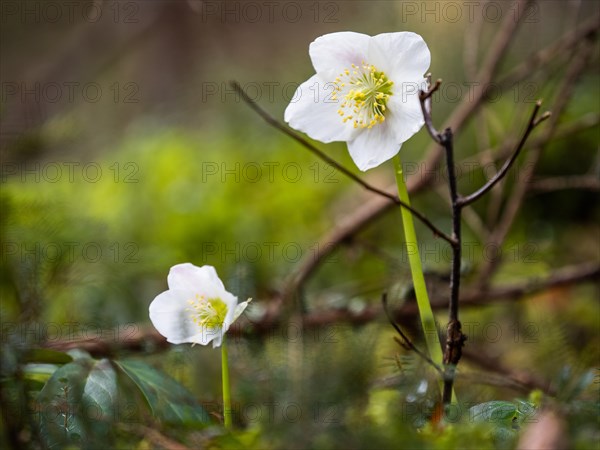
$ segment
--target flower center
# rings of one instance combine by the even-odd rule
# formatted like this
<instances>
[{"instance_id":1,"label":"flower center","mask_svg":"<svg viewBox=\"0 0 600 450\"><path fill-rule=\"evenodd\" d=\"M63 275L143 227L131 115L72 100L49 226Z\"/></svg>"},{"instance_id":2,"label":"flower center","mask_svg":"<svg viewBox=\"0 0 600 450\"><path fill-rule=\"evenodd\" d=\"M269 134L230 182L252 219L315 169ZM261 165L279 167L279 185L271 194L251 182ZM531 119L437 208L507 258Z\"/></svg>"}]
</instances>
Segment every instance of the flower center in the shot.
<instances>
[{"instance_id":1,"label":"flower center","mask_svg":"<svg viewBox=\"0 0 600 450\"><path fill-rule=\"evenodd\" d=\"M338 94L343 95L343 101L338 112L344 123L352 120L354 128L371 128L378 123L384 122L387 102L392 93L393 82L389 80L385 73L379 70L374 66L363 62L360 67L352 63L351 69L345 69L334 81L335 86L332 100L338 100Z\"/></svg>"},{"instance_id":2,"label":"flower center","mask_svg":"<svg viewBox=\"0 0 600 450\"><path fill-rule=\"evenodd\" d=\"M187 309L190 311L193 322L202 328L218 328L222 327L227 313L227 306L224 301L219 298L211 298L207 299L203 296L196 294L195 299L187 301L191 307Z\"/></svg>"}]
</instances>

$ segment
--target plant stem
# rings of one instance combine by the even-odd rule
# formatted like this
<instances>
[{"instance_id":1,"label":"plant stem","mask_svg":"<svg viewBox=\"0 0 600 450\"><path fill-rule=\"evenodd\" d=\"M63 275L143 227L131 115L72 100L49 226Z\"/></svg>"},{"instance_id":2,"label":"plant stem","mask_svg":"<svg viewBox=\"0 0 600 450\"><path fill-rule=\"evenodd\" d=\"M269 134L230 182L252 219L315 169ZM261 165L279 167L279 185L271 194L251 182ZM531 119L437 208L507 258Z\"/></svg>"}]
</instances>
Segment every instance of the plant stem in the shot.
<instances>
[{"instance_id":1,"label":"plant stem","mask_svg":"<svg viewBox=\"0 0 600 450\"><path fill-rule=\"evenodd\" d=\"M222 352L222 380L223 402L223 408L224 426L228 429L232 429L232 411L231 407L230 386L229 379L228 356L225 336L223 336L221 348Z\"/></svg>"},{"instance_id":2,"label":"plant stem","mask_svg":"<svg viewBox=\"0 0 600 450\"><path fill-rule=\"evenodd\" d=\"M406 245L417 304L427 347L430 356L434 363L440 367L443 367L443 355L435 320L429 300L422 268L419 250L412 215L409 210L401 209ZM398 187L399 199L406 204L410 204L408 192L404 178L400 156L394 158L396 180ZM440 380L440 387L443 388L443 384Z\"/></svg>"}]
</instances>

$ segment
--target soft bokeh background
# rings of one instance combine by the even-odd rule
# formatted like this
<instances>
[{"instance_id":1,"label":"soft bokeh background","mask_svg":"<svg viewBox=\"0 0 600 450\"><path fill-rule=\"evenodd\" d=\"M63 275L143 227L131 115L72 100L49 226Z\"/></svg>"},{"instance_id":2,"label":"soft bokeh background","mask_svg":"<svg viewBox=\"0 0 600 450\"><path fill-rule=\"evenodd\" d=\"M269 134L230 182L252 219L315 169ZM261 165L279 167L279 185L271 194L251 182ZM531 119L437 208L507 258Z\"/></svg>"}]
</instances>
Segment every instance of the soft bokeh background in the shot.
<instances>
[{"instance_id":1,"label":"soft bokeh background","mask_svg":"<svg viewBox=\"0 0 600 450\"><path fill-rule=\"evenodd\" d=\"M484 60L501 19L516 12L510 2L428 2L382 1L296 2L210 2L188 1L51 2L2 2L0 42L2 184L0 194L2 254L0 287L4 345L40 345L49 340L69 340L68 323L80 330L147 328L149 302L165 288L169 267L180 262L214 265L232 293L255 301L248 315L258 320L294 269L313 254L321 237L373 197L257 117L227 85L236 79L256 102L279 120L297 85L313 73L307 47L314 38L329 32L351 30L369 34L405 30L420 32L432 51L431 73L445 82L434 102L434 119L440 126L468 91L469 74L464 62L472 27L481 25L477 60ZM393 331L382 317L363 327L334 324L306 337L302 346L282 327L266 337L235 340L232 353L234 396L241 405L301 405L304 416L290 421L281 411L253 422L245 410L238 419L266 436L260 446L342 448L379 439L384 446L400 438L416 444L422 439L404 430L413 426L398 404L435 397L435 383L426 375L418 359L411 358L393 342ZM598 365L599 310L597 282L545 292L531 299L464 311L463 322L471 324L469 344L513 367L555 381L570 366L573 379ZM504 264L493 281L500 284L543 277L553 269L600 259L598 198L595 189L572 189L529 196L503 247ZM365 308L379 303L382 291L389 290L396 305L411 287L398 210L383 216L332 254L309 282L303 294L308 312ZM558 58L527 81L505 90L456 136L457 160L478 154L483 145L475 129L485 127L492 147L523 128L536 98L553 100L570 62ZM537 176L598 175L598 42L560 123L586 118L591 125L566 138L553 140L543 152ZM537 1L519 28L500 68L501 74L599 12L595 1ZM183 383L205 404L220 401L218 352L203 348L174 348L156 353L151 345L138 355ZM491 374L478 382L458 380L457 391L470 403L527 395L490 383ZM442 278L449 272L449 252L420 225L425 270ZM446 198L429 189L413 202L441 227L450 228ZM423 129L401 149L404 162L419 162L431 141ZM476 250L464 260L466 281L485 256L475 234L465 225L465 239ZM381 188L394 184L391 162L360 176ZM343 143L319 147L357 173ZM460 178L460 191L469 193L484 181L482 173ZM313 412L318 404L330 405L333 425ZM381 383L399 375L399 367L405 370L392 388L381 389ZM363 424L368 416L373 427L355 428L356 436L345 435L354 425ZM485 217L488 199L474 208ZM598 439L598 428L579 439ZM418 324L406 323L418 339ZM247 435L243 445L255 446ZM445 284L433 287L443 294Z\"/></svg>"}]
</instances>

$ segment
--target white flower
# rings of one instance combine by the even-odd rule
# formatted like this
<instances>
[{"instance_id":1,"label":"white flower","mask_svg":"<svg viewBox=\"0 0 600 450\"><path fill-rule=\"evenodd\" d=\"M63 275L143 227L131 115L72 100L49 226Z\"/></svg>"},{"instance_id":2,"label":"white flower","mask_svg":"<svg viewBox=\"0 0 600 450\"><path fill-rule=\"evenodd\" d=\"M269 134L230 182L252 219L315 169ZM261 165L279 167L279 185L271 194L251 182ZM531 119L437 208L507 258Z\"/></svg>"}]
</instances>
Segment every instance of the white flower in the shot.
<instances>
[{"instance_id":1,"label":"white flower","mask_svg":"<svg viewBox=\"0 0 600 450\"><path fill-rule=\"evenodd\" d=\"M228 330L231 324L240 316L247 306L250 300L237 304L237 297L226 291L214 268L207 265L200 267L195 266L189 263L174 265L170 270L168 277L168 290L158 295L150 305L149 310L150 319L158 331L170 342L175 344L188 343L207 345L212 340L214 348L221 345L224 333Z\"/></svg>"},{"instance_id":2,"label":"white flower","mask_svg":"<svg viewBox=\"0 0 600 450\"><path fill-rule=\"evenodd\" d=\"M362 171L375 167L390 159L398 153L402 144L418 131L424 123L418 96L419 90L426 90L427 84L424 75L430 66L430 52L422 37L412 32L386 33L372 36L351 32L339 32L321 36L311 43L309 52L316 74L300 85L285 112L285 120L292 127L307 134L312 138L327 143L335 141L346 141L352 159Z\"/></svg>"}]
</instances>

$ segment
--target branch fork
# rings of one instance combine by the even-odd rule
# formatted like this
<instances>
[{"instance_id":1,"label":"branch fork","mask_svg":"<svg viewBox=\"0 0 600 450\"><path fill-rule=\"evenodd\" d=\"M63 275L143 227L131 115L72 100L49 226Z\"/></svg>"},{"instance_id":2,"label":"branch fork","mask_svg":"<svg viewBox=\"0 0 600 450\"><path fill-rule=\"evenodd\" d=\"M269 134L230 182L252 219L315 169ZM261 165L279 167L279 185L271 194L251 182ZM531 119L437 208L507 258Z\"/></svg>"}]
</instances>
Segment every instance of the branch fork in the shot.
<instances>
[{"instance_id":1,"label":"branch fork","mask_svg":"<svg viewBox=\"0 0 600 450\"><path fill-rule=\"evenodd\" d=\"M457 188L457 181L454 162L453 132L450 126L440 133L433 125L431 99L434 93L439 90L443 80L439 79L432 85L431 74L427 74L428 90L419 92L419 99L427 131L433 140L445 149L452 209L452 233L449 235L437 227L423 214L404 202L397 196L372 186L320 150L307 140L273 117L254 102L243 90L237 82L230 82L233 88L250 107L270 125L292 138L325 162L330 165L367 190L379 195L409 211L433 232L435 236L442 238L450 244L453 254L450 282L449 316L443 360L444 368L439 367L429 356L414 345L393 320L387 308L387 294L382 295L383 306L390 322L401 337L397 340L402 346L415 352L438 371L443 378L443 401L446 405L451 402L456 368L462 357L462 349L468 337L462 331L462 327L458 317L459 302L461 254L461 221L462 209L479 199L503 179L516 161L532 131L541 123L550 117L550 111L538 116L542 101L537 102L532 112L526 129L512 154L495 176L473 193L466 196L459 195Z\"/></svg>"},{"instance_id":2,"label":"branch fork","mask_svg":"<svg viewBox=\"0 0 600 450\"><path fill-rule=\"evenodd\" d=\"M445 151L452 212L452 227L451 242L453 253L450 283L449 316L444 353L444 374L443 403L447 405L452 402L452 394L456 368L462 356L462 349L468 337L462 331L462 327L459 318L459 303L461 256L461 225L462 209L479 199L494 187L498 182L504 178L517 159L532 131L541 123L550 117L550 113L546 112L537 117L541 106L541 101L536 102L525 131L515 149L503 166L484 186L468 196L463 196L458 193L457 182L454 160L453 137L452 129L448 127L441 134L433 124L431 108L431 97L439 88L441 84L441 78L431 85L431 73L426 76L428 83L428 91L419 91L419 99L424 118L426 128L433 140L443 147Z\"/></svg>"}]
</instances>

